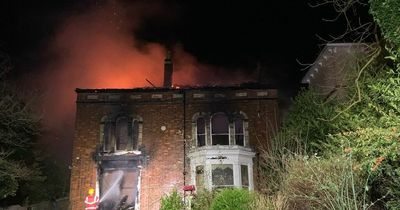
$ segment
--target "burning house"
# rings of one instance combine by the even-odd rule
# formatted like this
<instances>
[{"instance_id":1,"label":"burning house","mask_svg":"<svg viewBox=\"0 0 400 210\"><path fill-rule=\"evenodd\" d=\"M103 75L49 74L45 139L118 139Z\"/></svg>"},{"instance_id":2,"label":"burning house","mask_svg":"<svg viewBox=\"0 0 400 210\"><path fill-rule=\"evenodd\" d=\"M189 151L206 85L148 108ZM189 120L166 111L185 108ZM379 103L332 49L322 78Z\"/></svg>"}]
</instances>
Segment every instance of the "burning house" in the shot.
<instances>
[{"instance_id":1,"label":"burning house","mask_svg":"<svg viewBox=\"0 0 400 210\"><path fill-rule=\"evenodd\" d=\"M184 186L193 185L197 189L203 188L212 189L223 187L242 187L251 190L257 190L257 153L259 148L268 145L268 141L277 129L278 112L277 89L257 85L222 87L188 87L172 88L172 59L166 58L164 68L164 87L124 89L77 89L76 130L73 145L73 161L72 165L70 201L73 210L84 209L84 200L88 189L93 186L100 199L100 209L116 209L121 202L135 209L158 209L161 197L175 189L181 192Z\"/></svg>"}]
</instances>

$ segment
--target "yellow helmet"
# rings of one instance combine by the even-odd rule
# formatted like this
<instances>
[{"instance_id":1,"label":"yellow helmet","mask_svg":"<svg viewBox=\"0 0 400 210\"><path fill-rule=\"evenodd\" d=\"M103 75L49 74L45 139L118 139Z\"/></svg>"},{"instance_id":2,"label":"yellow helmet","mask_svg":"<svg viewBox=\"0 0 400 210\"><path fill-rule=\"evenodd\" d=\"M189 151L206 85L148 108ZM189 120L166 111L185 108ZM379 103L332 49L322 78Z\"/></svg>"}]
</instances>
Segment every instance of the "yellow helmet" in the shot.
<instances>
[{"instance_id":1,"label":"yellow helmet","mask_svg":"<svg viewBox=\"0 0 400 210\"><path fill-rule=\"evenodd\" d=\"M88 193L89 195L93 195L95 191L94 188L89 188Z\"/></svg>"}]
</instances>

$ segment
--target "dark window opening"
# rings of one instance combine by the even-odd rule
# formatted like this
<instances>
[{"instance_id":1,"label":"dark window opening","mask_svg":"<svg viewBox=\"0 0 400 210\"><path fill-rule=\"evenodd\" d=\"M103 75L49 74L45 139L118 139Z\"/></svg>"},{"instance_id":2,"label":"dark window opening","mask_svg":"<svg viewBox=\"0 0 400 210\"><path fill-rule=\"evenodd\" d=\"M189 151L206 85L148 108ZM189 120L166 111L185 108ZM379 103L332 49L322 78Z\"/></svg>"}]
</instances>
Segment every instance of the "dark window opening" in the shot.
<instances>
[{"instance_id":1,"label":"dark window opening","mask_svg":"<svg viewBox=\"0 0 400 210\"><path fill-rule=\"evenodd\" d=\"M244 122L242 118L238 118L234 120L235 133L235 137L236 145L244 146Z\"/></svg>"},{"instance_id":2,"label":"dark window opening","mask_svg":"<svg viewBox=\"0 0 400 210\"><path fill-rule=\"evenodd\" d=\"M131 149L132 147L135 151L137 149L139 138L139 122L136 120L135 119L132 123L132 142Z\"/></svg>"},{"instance_id":3,"label":"dark window opening","mask_svg":"<svg viewBox=\"0 0 400 210\"><path fill-rule=\"evenodd\" d=\"M109 122L105 122L103 125L103 139L102 139L104 147L104 151L111 151L113 147L112 146L112 124Z\"/></svg>"},{"instance_id":4,"label":"dark window opening","mask_svg":"<svg viewBox=\"0 0 400 210\"><path fill-rule=\"evenodd\" d=\"M206 138L205 126L205 122L204 118L198 118L196 124L197 122L197 145L200 146L205 146Z\"/></svg>"},{"instance_id":5,"label":"dark window opening","mask_svg":"<svg viewBox=\"0 0 400 210\"><path fill-rule=\"evenodd\" d=\"M131 142L132 136L132 132L131 125L130 121L128 117L121 117L117 119L116 124L116 149L119 150L124 150L131 149L128 147Z\"/></svg>"},{"instance_id":6,"label":"dark window opening","mask_svg":"<svg viewBox=\"0 0 400 210\"><path fill-rule=\"evenodd\" d=\"M218 113L213 116L211 121L212 127L212 144L215 145L229 145L229 123L228 118L225 114L221 113Z\"/></svg>"}]
</instances>

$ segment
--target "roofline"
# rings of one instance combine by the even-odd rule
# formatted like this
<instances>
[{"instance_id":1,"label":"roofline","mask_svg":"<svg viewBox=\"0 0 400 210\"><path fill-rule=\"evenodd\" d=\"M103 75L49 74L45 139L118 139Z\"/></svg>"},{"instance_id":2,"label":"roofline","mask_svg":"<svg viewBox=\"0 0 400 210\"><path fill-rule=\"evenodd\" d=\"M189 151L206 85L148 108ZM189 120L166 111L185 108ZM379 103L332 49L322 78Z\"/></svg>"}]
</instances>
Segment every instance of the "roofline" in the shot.
<instances>
[{"instance_id":1,"label":"roofline","mask_svg":"<svg viewBox=\"0 0 400 210\"><path fill-rule=\"evenodd\" d=\"M276 87L266 84L241 84L243 85L231 86L195 86L193 87L189 86L176 88L156 87L149 87L127 88L113 88L91 89L86 89L76 88L75 91L77 93L110 93L133 92L153 92L174 91L179 92L183 91L200 90L219 90L223 89L227 90L231 90L254 89L277 89Z\"/></svg>"},{"instance_id":2,"label":"roofline","mask_svg":"<svg viewBox=\"0 0 400 210\"><path fill-rule=\"evenodd\" d=\"M369 43L356 43L347 42L343 43L329 43L325 44L324 48L321 50L318 56L315 60L313 64L309 67L306 73L301 80L301 84L309 84L310 77L313 72L313 68L314 70L317 64L318 65L319 62L318 61L322 60L324 55L325 55L327 50L332 47L348 47L361 46L365 46L371 44Z\"/></svg>"}]
</instances>

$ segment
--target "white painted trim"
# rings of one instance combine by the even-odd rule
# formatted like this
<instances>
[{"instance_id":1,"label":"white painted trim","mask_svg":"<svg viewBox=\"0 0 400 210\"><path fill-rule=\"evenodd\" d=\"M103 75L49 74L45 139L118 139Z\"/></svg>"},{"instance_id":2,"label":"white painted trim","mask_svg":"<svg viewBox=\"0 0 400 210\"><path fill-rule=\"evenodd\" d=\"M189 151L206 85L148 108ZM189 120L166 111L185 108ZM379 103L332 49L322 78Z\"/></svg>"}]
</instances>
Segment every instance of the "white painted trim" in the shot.
<instances>
[{"instance_id":1,"label":"white painted trim","mask_svg":"<svg viewBox=\"0 0 400 210\"><path fill-rule=\"evenodd\" d=\"M204 181L206 189L212 190L212 164L233 164L234 185L237 187L242 187L241 182L241 170L240 165L248 165L249 185L249 189L252 190L254 189L253 176L253 158L255 157L255 153L251 149L240 146L234 145L219 145L215 146L205 146L197 149L189 153L188 156L190 158L191 172L191 183L196 186L196 166L204 165Z\"/></svg>"}]
</instances>

